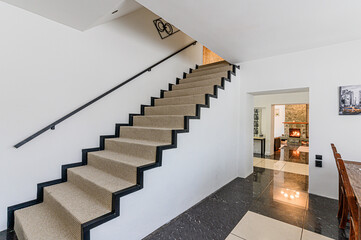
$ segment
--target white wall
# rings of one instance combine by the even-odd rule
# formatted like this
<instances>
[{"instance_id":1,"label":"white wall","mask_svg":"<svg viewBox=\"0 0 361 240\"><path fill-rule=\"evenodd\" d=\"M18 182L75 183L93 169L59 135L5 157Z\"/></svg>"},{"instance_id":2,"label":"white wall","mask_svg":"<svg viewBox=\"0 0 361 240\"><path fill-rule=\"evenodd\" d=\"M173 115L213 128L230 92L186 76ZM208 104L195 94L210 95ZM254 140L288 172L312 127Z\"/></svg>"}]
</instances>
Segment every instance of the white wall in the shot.
<instances>
[{"instance_id":1,"label":"white wall","mask_svg":"<svg viewBox=\"0 0 361 240\"><path fill-rule=\"evenodd\" d=\"M0 203L0 231L6 228L7 207L16 204L36 198L36 184L60 178L61 165L81 161L81 148L98 147L99 135L114 134L115 123L128 123L128 113L140 113L140 104L150 104L150 96L159 96L160 89L168 89L168 82L173 82L196 63L200 64L202 60L202 45L197 45L190 48L115 92L68 120L57 126L56 130L47 132L18 150L11 146L79 106L193 41L193 40L181 32L161 41L152 21L158 17L147 10L142 9L124 17L84 32L78 31L9 5L0 1L0 27L1 31L0 46L1 50L0 59L0 185L1 192ZM213 181L207 190L215 188ZM185 187L181 192L188 191ZM206 192L201 192L202 197ZM197 200L201 197L197 195Z\"/></svg>"},{"instance_id":2,"label":"white wall","mask_svg":"<svg viewBox=\"0 0 361 240\"><path fill-rule=\"evenodd\" d=\"M316 194L333 198L337 198L338 180L336 167L329 143L335 143L339 151L345 159L350 160L361 161L360 143L359 138L361 134L361 116L338 116L338 86L345 85L361 84L361 40L284 55L248 62L241 64L242 83L241 88L241 98L249 98L251 92L268 91L283 89L309 88L309 101L310 107L309 111L310 131L310 192ZM248 102L247 106L241 105L243 123L252 129L252 123L247 115L252 115ZM323 168L314 167L314 154L323 154ZM241 138L241 145L250 146L246 139L251 142L252 134L243 132L241 133L248 135ZM240 163L249 170L250 153L244 162Z\"/></svg>"},{"instance_id":3,"label":"white wall","mask_svg":"<svg viewBox=\"0 0 361 240\"><path fill-rule=\"evenodd\" d=\"M93 240L115 239L139 240L180 214L207 196L237 177L237 171L239 159L237 151L239 144L238 140L239 108L239 77L232 77L232 83L226 82L225 91L220 90L218 99L211 99L211 108L201 110L201 120L190 120L190 133L178 134L178 148L163 152L163 166L146 172L144 182L144 189L121 199L121 216L91 231L91 236Z\"/></svg>"},{"instance_id":4,"label":"white wall","mask_svg":"<svg viewBox=\"0 0 361 240\"><path fill-rule=\"evenodd\" d=\"M149 0L137 0L137 1L172 23L195 39L199 41L223 58L233 63L246 61L323 46L361 38L361 1L355 0L347 1L347 4L338 0L308 0L298 1L276 0L259 0L255 1L247 0Z\"/></svg>"},{"instance_id":5,"label":"white wall","mask_svg":"<svg viewBox=\"0 0 361 240\"><path fill-rule=\"evenodd\" d=\"M275 108L274 121L274 137L281 137L284 133L284 123L282 122L285 122L285 105L275 105L274 108Z\"/></svg>"},{"instance_id":6,"label":"white wall","mask_svg":"<svg viewBox=\"0 0 361 240\"><path fill-rule=\"evenodd\" d=\"M265 155L272 155L274 152L274 143L273 141L274 137L274 133L272 107L273 105L282 104L300 104L305 103L306 105L309 101L309 92L296 92L292 93L286 93L270 94L254 95L254 107L262 108L262 132L266 140L266 146ZM261 147L259 141L254 141L254 152L259 153L261 152ZM284 120L280 123L282 124Z\"/></svg>"}]
</instances>

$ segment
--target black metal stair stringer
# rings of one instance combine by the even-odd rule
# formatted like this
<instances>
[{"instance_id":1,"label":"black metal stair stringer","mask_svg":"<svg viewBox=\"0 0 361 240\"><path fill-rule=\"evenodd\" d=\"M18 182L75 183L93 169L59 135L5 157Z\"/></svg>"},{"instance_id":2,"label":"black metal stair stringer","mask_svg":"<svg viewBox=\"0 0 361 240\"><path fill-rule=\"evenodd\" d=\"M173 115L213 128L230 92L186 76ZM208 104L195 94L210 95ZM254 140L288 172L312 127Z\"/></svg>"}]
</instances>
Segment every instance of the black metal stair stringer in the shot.
<instances>
[{"instance_id":1,"label":"black metal stair stringer","mask_svg":"<svg viewBox=\"0 0 361 240\"><path fill-rule=\"evenodd\" d=\"M210 108L210 98L218 98L218 89L225 90L225 81L231 82L231 77L232 75L236 76L236 69L240 66L232 65L232 71L227 71L227 77L222 77L221 85L215 85L213 94L205 94L205 104L196 104L196 116L184 116L184 129L178 130L172 130L172 144L163 146L158 146L156 152L156 162L143 166L137 167L137 184L128 188L113 193L112 199L112 210L108 213L81 225L82 229L82 240L90 240L90 230L98 226L119 216L120 214L120 198L143 188L144 178L144 171L145 171L162 166L162 153L164 150L177 148L177 134L189 132L189 124L191 119L200 119L201 113L201 108ZM14 230L14 212L17 210L35 205L43 202L43 191L45 187L65 182L67 181L67 169L87 165L87 159L88 153L98 151L104 150L105 146L105 140L111 138L118 138L120 127L125 126L133 126L133 117L144 115L145 107L149 107L154 106L154 104L156 97L151 97L151 105L141 105L141 114L129 114L129 124L115 124L115 135L104 135L100 136L99 147L84 149L82 151L82 161L77 163L67 164L61 166L61 177L62 178L46 182L40 183L37 186L37 198L33 200L8 207L8 230ZM165 90L160 91L161 98L163 98ZM169 84L169 90L171 90L173 84ZM187 73L183 73L183 76L186 77ZM179 83L179 77L175 82ZM196 70L198 67L196 64Z\"/></svg>"}]
</instances>

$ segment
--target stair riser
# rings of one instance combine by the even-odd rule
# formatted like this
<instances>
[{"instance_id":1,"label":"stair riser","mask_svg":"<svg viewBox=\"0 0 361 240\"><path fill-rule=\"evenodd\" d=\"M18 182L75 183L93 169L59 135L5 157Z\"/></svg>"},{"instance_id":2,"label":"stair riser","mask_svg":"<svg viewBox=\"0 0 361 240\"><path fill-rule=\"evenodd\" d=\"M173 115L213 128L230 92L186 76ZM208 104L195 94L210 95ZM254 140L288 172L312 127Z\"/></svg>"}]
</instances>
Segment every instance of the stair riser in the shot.
<instances>
[{"instance_id":1,"label":"stair riser","mask_svg":"<svg viewBox=\"0 0 361 240\"><path fill-rule=\"evenodd\" d=\"M207 87L202 87L186 89L181 90L164 92L164 98L178 97L183 96L197 95L202 94L213 94L214 92L214 86L205 86Z\"/></svg>"},{"instance_id":2,"label":"stair riser","mask_svg":"<svg viewBox=\"0 0 361 240\"><path fill-rule=\"evenodd\" d=\"M105 158L100 157L90 154L88 154L88 165L89 165L112 175L123 179L129 182L136 184L137 182L137 167L133 166L120 162Z\"/></svg>"},{"instance_id":3,"label":"stair riser","mask_svg":"<svg viewBox=\"0 0 361 240\"><path fill-rule=\"evenodd\" d=\"M205 69L201 69L192 71L192 73L188 74L187 73L187 78L188 76L191 77L191 76L193 77L197 76L210 74L214 73L218 73L220 72L232 70L232 66L228 65L230 66L226 66L217 68Z\"/></svg>"},{"instance_id":4,"label":"stair riser","mask_svg":"<svg viewBox=\"0 0 361 240\"><path fill-rule=\"evenodd\" d=\"M15 211L15 220L14 229L16 233L18 239L20 240L27 239L26 235L25 234L21 225L21 222L16 213Z\"/></svg>"},{"instance_id":5,"label":"stair riser","mask_svg":"<svg viewBox=\"0 0 361 240\"><path fill-rule=\"evenodd\" d=\"M194 77L190 77L190 76L186 78L179 80L180 85L181 84L185 83L189 83L199 81L207 80L217 78L227 77L228 76L228 72L221 72L221 73L206 75L198 76Z\"/></svg>"},{"instance_id":6,"label":"stair riser","mask_svg":"<svg viewBox=\"0 0 361 240\"><path fill-rule=\"evenodd\" d=\"M166 98L156 99L155 102L155 106L165 106L172 105L191 104L205 104L205 96L203 95L199 95L197 96L189 96L178 98Z\"/></svg>"},{"instance_id":7,"label":"stair riser","mask_svg":"<svg viewBox=\"0 0 361 240\"><path fill-rule=\"evenodd\" d=\"M57 212L57 216L62 219L64 223L66 223L68 227L73 234L77 240L81 240L81 223L65 208L47 191L47 188L44 188L44 201L47 205L48 203L56 214Z\"/></svg>"},{"instance_id":8,"label":"stair riser","mask_svg":"<svg viewBox=\"0 0 361 240\"><path fill-rule=\"evenodd\" d=\"M128 155L151 160L155 160L156 154L156 146L151 146L132 143L114 141L110 139L105 140L105 150L122 153Z\"/></svg>"},{"instance_id":9,"label":"stair riser","mask_svg":"<svg viewBox=\"0 0 361 240\"><path fill-rule=\"evenodd\" d=\"M176 115L191 116L195 116L196 114L196 105L192 105L194 106L176 106L156 107L149 107L145 108L145 115Z\"/></svg>"},{"instance_id":10,"label":"stair riser","mask_svg":"<svg viewBox=\"0 0 361 240\"><path fill-rule=\"evenodd\" d=\"M174 85L172 86L172 90L176 90L187 89L197 87L210 86L219 85L219 87L222 83L222 79L220 78L214 78L216 79L212 79L203 81L199 81L190 83Z\"/></svg>"},{"instance_id":11,"label":"stair riser","mask_svg":"<svg viewBox=\"0 0 361 240\"><path fill-rule=\"evenodd\" d=\"M112 193L103 188L102 188L90 181L78 175L70 170L69 169L67 173L68 181L70 182L77 186L84 191L102 203L111 211L112 207Z\"/></svg>"},{"instance_id":12,"label":"stair riser","mask_svg":"<svg viewBox=\"0 0 361 240\"><path fill-rule=\"evenodd\" d=\"M175 129L184 129L184 117L180 116L181 117L169 117L169 116L162 118L155 118L145 116L143 117L139 116L133 118L133 125L135 126L154 127L160 127Z\"/></svg>"},{"instance_id":13,"label":"stair riser","mask_svg":"<svg viewBox=\"0 0 361 240\"><path fill-rule=\"evenodd\" d=\"M172 142L172 131L170 130L166 130L146 129L126 128L120 128L119 133L119 137L134 139L143 140L148 140L152 141L163 142L169 144L173 143Z\"/></svg>"}]
</instances>

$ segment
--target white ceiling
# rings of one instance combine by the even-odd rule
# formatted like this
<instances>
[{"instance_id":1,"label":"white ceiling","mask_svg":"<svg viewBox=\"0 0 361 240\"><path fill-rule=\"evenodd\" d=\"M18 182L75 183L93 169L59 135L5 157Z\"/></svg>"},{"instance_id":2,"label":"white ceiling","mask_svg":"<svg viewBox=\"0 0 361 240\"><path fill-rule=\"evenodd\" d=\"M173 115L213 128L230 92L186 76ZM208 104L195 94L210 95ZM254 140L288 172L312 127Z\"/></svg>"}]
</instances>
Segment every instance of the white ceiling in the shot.
<instances>
[{"instance_id":1,"label":"white ceiling","mask_svg":"<svg viewBox=\"0 0 361 240\"><path fill-rule=\"evenodd\" d=\"M142 6L133 0L1 0L3 1L26 10L37 14L52 20L82 31L111 20L125 15L142 7ZM114 14L111 14L117 10L119 11Z\"/></svg>"},{"instance_id":2,"label":"white ceiling","mask_svg":"<svg viewBox=\"0 0 361 240\"><path fill-rule=\"evenodd\" d=\"M355 0L276 0L166 0L136 0L140 3L158 15L166 19L187 34L200 42L230 62L235 63L273 56L353 40L361 38L361 0Z\"/></svg>"}]
</instances>

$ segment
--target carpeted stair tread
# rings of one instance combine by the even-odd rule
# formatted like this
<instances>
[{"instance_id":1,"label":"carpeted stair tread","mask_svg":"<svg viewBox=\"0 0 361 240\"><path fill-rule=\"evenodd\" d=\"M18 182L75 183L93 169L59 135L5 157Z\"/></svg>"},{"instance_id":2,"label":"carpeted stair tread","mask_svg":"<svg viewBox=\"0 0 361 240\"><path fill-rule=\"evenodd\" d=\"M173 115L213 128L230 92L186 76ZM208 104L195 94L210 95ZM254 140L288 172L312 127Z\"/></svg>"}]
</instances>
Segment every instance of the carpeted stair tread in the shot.
<instances>
[{"instance_id":1,"label":"carpeted stair tread","mask_svg":"<svg viewBox=\"0 0 361 240\"><path fill-rule=\"evenodd\" d=\"M192 72L197 72L207 70L214 69L226 66L229 66L230 64L226 62L222 63L224 64L209 65L211 66L204 67L202 67L207 65L198 66L198 68L192 70Z\"/></svg>"},{"instance_id":2,"label":"carpeted stair tread","mask_svg":"<svg viewBox=\"0 0 361 240\"><path fill-rule=\"evenodd\" d=\"M197 87L206 86L217 85L221 85L222 81L222 78L212 78L214 79L210 79L193 82L186 83L182 83L175 85L172 86L172 91L175 90L185 89Z\"/></svg>"},{"instance_id":3,"label":"carpeted stair tread","mask_svg":"<svg viewBox=\"0 0 361 240\"><path fill-rule=\"evenodd\" d=\"M134 116L133 119L133 125L136 126L141 126L160 127L165 127L175 129L184 129L184 116L178 115L150 115L146 116Z\"/></svg>"},{"instance_id":4,"label":"carpeted stair tread","mask_svg":"<svg viewBox=\"0 0 361 240\"><path fill-rule=\"evenodd\" d=\"M172 130L171 128L161 127L150 127L134 126L123 126L120 128L125 128L138 129L142 129L157 130Z\"/></svg>"},{"instance_id":5,"label":"carpeted stair tread","mask_svg":"<svg viewBox=\"0 0 361 240\"><path fill-rule=\"evenodd\" d=\"M135 139L121 138L111 138L105 140L105 150L116 152L133 156L153 160L151 159L155 159L156 155L157 148L158 146L162 146L169 145L169 143L151 141Z\"/></svg>"},{"instance_id":6,"label":"carpeted stair tread","mask_svg":"<svg viewBox=\"0 0 361 240\"><path fill-rule=\"evenodd\" d=\"M191 116L195 116L196 114L196 104L181 104L179 105L174 105L158 106L146 107L145 110L145 115L176 115Z\"/></svg>"},{"instance_id":7,"label":"carpeted stair tread","mask_svg":"<svg viewBox=\"0 0 361 240\"><path fill-rule=\"evenodd\" d=\"M198 95L184 96L179 97L165 98L155 99L155 106L162 106L175 105L194 104L205 104L206 102L206 98L204 94L196 94Z\"/></svg>"},{"instance_id":8,"label":"carpeted stair tread","mask_svg":"<svg viewBox=\"0 0 361 240\"><path fill-rule=\"evenodd\" d=\"M50 239L59 240L77 240L61 218L59 218L52 208L45 203L42 203L18 210L15 213L15 229L18 239L20 240L24 239L29 240L52 240Z\"/></svg>"},{"instance_id":9,"label":"carpeted stair tread","mask_svg":"<svg viewBox=\"0 0 361 240\"><path fill-rule=\"evenodd\" d=\"M168 91L164 92L164 98L175 97L185 96L203 94L213 94L214 92L214 85L210 85L212 86L206 86L190 88L177 90Z\"/></svg>"},{"instance_id":10,"label":"carpeted stair tread","mask_svg":"<svg viewBox=\"0 0 361 240\"><path fill-rule=\"evenodd\" d=\"M226 71L223 72L215 73L205 75L195 76L192 77L191 75L187 76L183 79L180 79L179 82L180 84L185 83L187 83L199 81L212 79L217 78L228 77L228 72Z\"/></svg>"},{"instance_id":11,"label":"carpeted stair tread","mask_svg":"<svg viewBox=\"0 0 361 240\"><path fill-rule=\"evenodd\" d=\"M90 165L114 176L124 179L124 180L137 185L137 168L143 166L155 163L156 159L147 159L129 155L122 153L115 152L107 150L101 151L88 153L88 165Z\"/></svg>"},{"instance_id":12,"label":"carpeted stair tread","mask_svg":"<svg viewBox=\"0 0 361 240\"><path fill-rule=\"evenodd\" d=\"M153 141L147 140L141 140L137 139L125 138L120 137L118 138L114 138L106 139L106 142L112 142L110 141L121 142L125 142L135 144L142 145L155 146L162 146L167 145L166 143L162 142Z\"/></svg>"},{"instance_id":13,"label":"carpeted stair tread","mask_svg":"<svg viewBox=\"0 0 361 240\"><path fill-rule=\"evenodd\" d=\"M226 65L228 66L222 66L214 68L206 69L197 69L192 71L191 73L187 74L187 78L189 76L196 76L205 75L209 74L222 72L225 71L230 71L232 70L232 66L230 65Z\"/></svg>"},{"instance_id":14,"label":"carpeted stair tread","mask_svg":"<svg viewBox=\"0 0 361 240\"><path fill-rule=\"evenodd\" d=\"M170 128L152 127L130 126L121 126L119 129L119 137L134 139L145 140L150 140L169 144L172 143L172 129Z\"/></svg>"},{"instance_id":15,"label":"carpeted stair tread","mask_svg":"<svg viewBox=\"0 0 361 240\"><path fill-rule=\"evenodd\" d=\"M199 69L203 69L216 66L222 65L226 65L230 64L226 61L225 60L221 61L208 64L199 65L198 68Z\"/></svg>"},{"instance_id":16,"label":"carpeted stair tread","mask_svg":"<svg viewBox=\"0 0 361 240\"><path fill-rule=\"evenodd\" d=\"M151 163L155 162L155 158L154 161L150 161L152 160L137 157L119 153L106 150L102 150L104 151L100 151L88 153L88 155L92 155L103 158L122 163L136 167L147 165Z\"/></svg>"},{"instance_id":17,"label":"carpeted stair tread","mask_svg":"<svg viewBox=\"0 0 361 240\"><path fill-rule=\"evenodd\" d=\"M68 213L72 216L72 219L76 221L78 224L82 224L101 216L105 214L111 212L103 204L73 184L69 182L58 184L44 188L44 201L53 207L54 211L58 211L58 215L60 211Z\"/></svg>"},{"instance_id":18,"label":"carpeted stair tread","mask_svg":"<svg viewBox=\"0 0 361 240\"><path fill-rule=\"evenodd\" d=\"M110 211L112 207L112 193L123 190L135 185L135 184L118 177L116 177L106 172L100 170L89 165L84 165L86 166L82 166L68 169L68 181L72 183L80 188L84 191L91 195L99 201L103 203Z\"/></svg>"}]
</instances>

